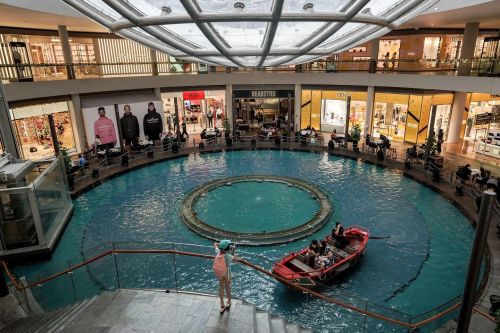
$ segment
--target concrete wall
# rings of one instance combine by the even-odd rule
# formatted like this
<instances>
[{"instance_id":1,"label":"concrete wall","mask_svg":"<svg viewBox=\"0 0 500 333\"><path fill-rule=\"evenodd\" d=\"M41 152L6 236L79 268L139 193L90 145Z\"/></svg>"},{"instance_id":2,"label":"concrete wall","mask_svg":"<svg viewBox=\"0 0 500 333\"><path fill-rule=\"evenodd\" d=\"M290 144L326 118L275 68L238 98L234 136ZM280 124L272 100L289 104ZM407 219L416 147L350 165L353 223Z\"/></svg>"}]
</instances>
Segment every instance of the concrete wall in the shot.
<instances>
[{"instance_id":1,"label":"concrete wall","mask_svg":"<svg viewBox=\"0 0 500 333\"><path fill-rule=\"evenodd\" d=\"M500 78L482 77L461 77L440 75L347 73L271 73L263 72L237 73L218 73L198 75L188 74L180 74L165 76L155 76L116 78L104 78L52 81L36 82L9 83L4 86L8 102L47 98L57 96L68 96L74 94L88 94L108 92L162 88L177 88L181 91L185 88L197 87L224 86L232 84L234 90L239 85L282 85L286 84L315 85L336 85L390 87L469 92L479 92L500 95Z\"/></svg>"}]
</instances>

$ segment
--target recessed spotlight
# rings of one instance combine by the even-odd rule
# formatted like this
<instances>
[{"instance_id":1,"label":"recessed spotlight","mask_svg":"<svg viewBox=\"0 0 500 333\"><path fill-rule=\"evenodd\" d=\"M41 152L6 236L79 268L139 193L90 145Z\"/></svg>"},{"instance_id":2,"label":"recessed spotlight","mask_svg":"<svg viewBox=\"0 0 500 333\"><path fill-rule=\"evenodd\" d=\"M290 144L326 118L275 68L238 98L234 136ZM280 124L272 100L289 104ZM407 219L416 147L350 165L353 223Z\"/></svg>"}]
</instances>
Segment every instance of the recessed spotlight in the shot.
<instances>
[{"instance_id":1,"label":"recessed spotlight","mask_svg":"<svg viewBox=\"0 0 500 333\"><path fill-rule=\"evenodd\" d=\"M435 7L434 10L437 11L438 9L438 7Z\"/></svg>"},{"instance_id":2,"label":"recessed spotlight","mask_svg":"<svg viewBox=\"0 0 500 333\"><path fill-rule=\"evenodd\" d=\"M245 4L241 2L237 2L234 4L234 8L238 11L240 12L244 10L245 6Z\"/></svg>"},{"instance_id":3,"label":"recessed spotlight","mask_svg":"<svg viewBox=\"0 0 500 333\"><path fill-rule=\"evenodd\" d=\"M432 23L429 25L432 27L435 25Z\"/></svg>"},{"instance_id":4,"label":"recessed spotlight","mask_svg":"<svg viewBox=\"0 0 500 333\"><path fill-rule=\"evenodd\" d=\"M161 16L166 16L172 13L172 11L170 7L166 6L162 6L161 9Z\"/></svg>"},{"instance_id":5,"label":"recessed spotlight","mask_svg":"<svg viewBox=\"0 0 500 333\"><path fill-rule=\"evenodd\" d=\"M307 3L303 6L303 10L308 12L312 12L313 10L314 5L311 3Z\"/></svg>"}]
</instances>

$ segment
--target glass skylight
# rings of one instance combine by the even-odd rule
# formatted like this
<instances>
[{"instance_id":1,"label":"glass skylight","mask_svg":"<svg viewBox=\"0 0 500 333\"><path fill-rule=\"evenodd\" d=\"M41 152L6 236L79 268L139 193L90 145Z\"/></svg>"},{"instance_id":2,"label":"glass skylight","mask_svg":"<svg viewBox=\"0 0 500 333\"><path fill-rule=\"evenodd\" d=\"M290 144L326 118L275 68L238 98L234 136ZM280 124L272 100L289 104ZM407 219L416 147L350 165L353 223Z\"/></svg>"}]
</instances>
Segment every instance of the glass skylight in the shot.
<instances>
[{"instance_id":1,"label":"glass skylight","mask_svg":"<svg viewBox=\"0 0 500 333\"><path fill-rule=\"evenodd\" d=\"M286 65L302 63L356 46L360 43L368 41L418 15L437 2L439 0L102 0L62 0L97 22L107 27L110 31L181 59L225 66L253 67Z\"/></svg>"}]
</instances>

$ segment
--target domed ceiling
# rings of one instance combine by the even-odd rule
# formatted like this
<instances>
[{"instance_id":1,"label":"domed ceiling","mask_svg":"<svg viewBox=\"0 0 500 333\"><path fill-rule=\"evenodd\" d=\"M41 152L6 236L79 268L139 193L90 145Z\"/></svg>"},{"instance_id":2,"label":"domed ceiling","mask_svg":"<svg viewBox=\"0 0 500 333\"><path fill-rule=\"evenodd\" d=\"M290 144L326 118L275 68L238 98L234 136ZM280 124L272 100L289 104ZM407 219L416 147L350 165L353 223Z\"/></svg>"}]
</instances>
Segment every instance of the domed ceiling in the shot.
<instances>
[{"instance_id":1,"label":"domed ceiling","mask_svg":"<svg viewBox=\"0 0 500 333\"><path fill-rule=\"evenodd\" d=\"M386 34L394 28L423 12L438 1L434 0L243 0L236 1L220 0L62 0L75 9L119 35L184 60L225 66L248 67L270 67L303 63L339 52Z\"/></svg>"}]
</instances>

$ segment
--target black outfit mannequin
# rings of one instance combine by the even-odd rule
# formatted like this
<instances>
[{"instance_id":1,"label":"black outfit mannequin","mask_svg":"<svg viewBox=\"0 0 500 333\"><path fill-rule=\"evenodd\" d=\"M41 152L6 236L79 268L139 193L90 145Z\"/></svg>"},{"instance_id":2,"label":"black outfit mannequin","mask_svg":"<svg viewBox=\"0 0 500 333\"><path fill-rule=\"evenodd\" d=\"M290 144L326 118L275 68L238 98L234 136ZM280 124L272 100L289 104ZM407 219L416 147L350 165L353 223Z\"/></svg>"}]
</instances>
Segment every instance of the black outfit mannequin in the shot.
<instances>
[{"instance_id":1,"label":"black outfit mannequin","mask_svg":"<svg viewBox=\"0 0 500 333\"><path fill-rule=\"evenodd\" d=\"M209 110L207 114L208 122L208 126L209 128L213 128L213 114L211 110Z\"/></svg>"},{"instance_id":2,"label":"black outfit mannequin","mask_svg":"<svg viewBox=\"0 0 500 333\"><path fill-rule=\"evenodd\" d=\"M160 139L160 136L163 131L163 125L161 116L157 113L153 103L148 103L148 113L144 116L143 123L144 133L147 139L155 141Z\"/></svg>"}]
</instances>

